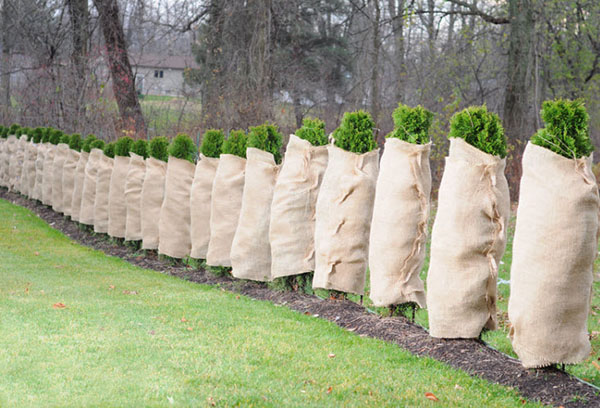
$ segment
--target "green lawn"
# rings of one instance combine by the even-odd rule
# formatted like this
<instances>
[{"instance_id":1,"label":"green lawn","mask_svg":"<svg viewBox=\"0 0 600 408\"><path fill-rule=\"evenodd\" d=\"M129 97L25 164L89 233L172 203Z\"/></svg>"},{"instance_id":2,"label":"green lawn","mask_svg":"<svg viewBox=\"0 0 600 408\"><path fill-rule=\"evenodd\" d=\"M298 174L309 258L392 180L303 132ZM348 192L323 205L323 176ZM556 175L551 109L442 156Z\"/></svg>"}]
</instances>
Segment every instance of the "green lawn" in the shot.
<instances>
[{"instance_id":1,"label":"green lawn","mask_svg":"<svg viewBox=\"0 0 600 408\"><path fill-rule=\"evenodd\" d=\"M415 357L393 345L347 332L328 322L264 302L135 267L121 260L78 245L48 226L29 211L0 200L0 373L0 407L48 406L274 406L433 406L424 393L431 392L440 399L436 406L477 407L539 406L531 403L523 404L515 391L474 378L434 360Z\"/></svg>"}]
</instances>

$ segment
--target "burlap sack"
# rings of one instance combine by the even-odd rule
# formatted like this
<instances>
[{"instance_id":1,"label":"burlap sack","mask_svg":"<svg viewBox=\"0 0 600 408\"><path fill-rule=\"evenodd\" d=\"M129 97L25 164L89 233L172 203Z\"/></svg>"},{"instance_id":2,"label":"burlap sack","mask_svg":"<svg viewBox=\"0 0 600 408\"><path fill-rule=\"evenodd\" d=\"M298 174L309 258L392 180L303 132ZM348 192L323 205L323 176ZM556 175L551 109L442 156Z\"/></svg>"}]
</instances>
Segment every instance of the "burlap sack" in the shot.
<instances>
[{"instance_id":1,"label":"burlap sack","mask_svg":"<svg viewBox=\"0 0 600 408\"><path fill-rule=\"evenodd\" d=\"M269 237L272 257L271 278L275 278L299 274L315 270L314 241L316 203L322 180L327 164L328 155L326 146L314 146L307 141L299 138L292 134L286 149L285 157L275 185L271 210Z\"/></svg>"},{"instance_id":2,"label":"burlap sack","mask_svg":"<svg viewBox=\"0 0 600 408\"><path fill-rule=\"evenodd\" d=\"M506 160L486 153L466 143L462 138L451 138L449 155L446 159L446 164L439 191L437 213L432 232L430 265L427 280L427 303L429 311L430 336L441 338L477 338L483 328L494 330L497 325L496 309L497 277L497 268L504 252L506 241L506 225L510 210L510 202L508 186L504 173Z\"/></svg>"},{"instance_id":3,"label":"burlap sack","mask_svg":"<svg viewBox=\"0 0 600 408\"><path fill-rule=\"evenodd\" d=\"M331 144L328 148L329 158L316 206L315 243L315 271L313 281L313 288L329 289L363 295L368 258L369 237L377 175L379 166L379 150L377 149L360 155L343 150Z\"/></svg>"},{"instance_id":4,"label":"burlap sack","mask_svg":"<svg viewBox=\"0 0 600 408\"><path fill-rule=\"evenodd\" d=\"M244 183L246 159L230 154L222 154L217 169L213 183L210 220L210 239L206 259L207 265L231 267L231 247L240 216Z\"/></svg>"},{"instance_id":5,"label":"burlap sack","mask_svg":"<svg viewBox=\"0 0 600 408\"><path fill-rule=\"evenodd\" d=\"M9 189L21 192L20 191L20 182L22 170L22 166L24 153L24 145L26 141L27 136L21 136L20 138L15 140L11 147L10 157L9 164L10 168L9 169Z\"/></svg>"},{"instance_id":6,"label":"burlap sack","mask_svg":"<svg viewBox=\"0 0 600 408\"><path fill-rule=\"evenodd\" d=\"M387 306L411 302L417 303L422 308L426 307L424 285L419 276L425 257L431 186L431 176L429 158L431 143L423 145L408 143L396 138L387 138L377 182L369 245L370 296L375 306Z\"/></svg>"},{"instance_id":7,"label":"burlap sack","mask_svg":"<svg viewBox=\"0 0 600 408\"><path fill-rule=\"evenodd\" d=\"M216 172L219 162L218 158L205 157L201 154L200 159L196 165L195 173L191 191L191 242L192 246L190 256L199 259L205 259L207 253L210 236L210 214L212 187Z\"/></svg>"},{"instance_id":8,"label":"burlap sack","mask_svg":"<svg viewBox=\"0 0 600 408\"><path fill-rule=\"evenodd\" d=\"M0 138L0 186L6 187L8 185L7 178L6 174L8 170L8 159L7 148L8 142L7 138Z\"/></svg>"},{"instance_id":9,"label":"burlap sack","mask_svg":"<svg viewBox=\"0 0 600 408\"><path fill-rule=\"evenodd\" d=\"M68 216L72 215L71 207L72 203L76 170L80 155L78 151L70 149L67 152L63 168L63 179L62 186L63 202L62 206L64 215Z\"/></svg>"},{"instance_id":10,"label":"burlap sack","mask_svg":"<svg viewBox=\"0 0 600 408\"><path fill-rule=\"evenodd\" d=\"M29 182L29 168L30 154L31 152L30 147L34 142L30 142L24 141L26 142L22 142L23 159L22 159L20 172L21 176L18 182L18 186L17 190L23 195L27 195L27 191Z\"/></svg>"},{"instance_id":11,"label":"burlap sack","mask_svg":"<svg viewBox=\"0 0 600 408\"><path fill-rule=\"evenodd\" d=\"M53 164L52 193L52 207L54 211L63 213L63 207L62 180L64 165L69 149L68 145L64 143L59 143L56 149Z\"/></svg>"},{"instance_id":12,"label":"burlap sack","mask_svg":"<svg viewBox=\"0 0 600 408\"><path fill-rule=\"evenodd\" d=\"M32 198L41 201L42 199L43 185L44 165L46 153L48 149L48 143L44 143L37 146L37 155L35 165L35 184L33 190Z\"/></svg>"},{"instance_id":13,"label":"burlap sack","mask_svg":"<svg viewBox=\"0 0 600 408\"><path fill-rule=\"evenodd\" d=\"M25 193L29 198L33 198L34 189L36 180L36 165L38 149L39 145L32 142L28 144L29 154L28 161L25 169L27 173L27 184L25 187Z\"/></svg>"},{"instance_id":14,"label":"burlap sack","mask_svg":"<svg viewBox=\"0 0 600 408\"><path fill-rule=\"evenodd\" d=\"M98 163L98 168L96 180L96 189L93 216L94 231L97 233L107 233L109 225L109 193L111 182L111 176L113 172L114 163L114 159L107 156L103 155Z\"/></svg>"},{"instance_id":15,"label":"burlap sack","mask_svg":"<svg viewBox=\"0 0 600 408\"><path fill-rule=\"evenodd\" d=\"M159 237L159 221L161 208L164 197L165 183L167 164L166 162L151 157L146 160L146 171L142 188L141 199L141 215L142 249L153 250L158 249Z\"/></svg>"},{"instance_id":16,"label":"burlap sack","mask_svg":"<svg viewBox=\"0 0 600 408\"><path fill-rule=\"evenodd\" d=\"M118 238L125 238L127 208L125 198L125 183L129 167L130 157L119 156L115 156L114 161L114 165L110 182L110 188L108 196L109 204L108 234L113 237Z\"/></svg>"},{"instance_id":17,"label":"burlap sack","mask_svg":"<svg viewBox=\"0 0 600 408\"><path fill-rule=\"evenodd\" d=\"M141 225L141 195L144 179L146 166L144 158L134 153L130 153L131 157L126 178L125 188L124 192L126 204L126 224L125 239L133 241L142 240Z\"/></svg>"},{"instance_id":18,"label":"burlap sack","mask_svg":"<svg viewBox=\"0 0 600 408\"><path fill-rule=\"evenodd\" d=\"M94 225L94 209L96 190L96 183L98 170L100 166L100 162L104 155L103 151L101 149L95 148L91 150L88 161L85 168L85 177L82 192L82 196L79 217L79 222L83 224L90 225Z\"/></svg>"},{"instance_id":19,"label":"burlap sack","mask_svg":"<svg viewBox=\"0 0 600 408\"><path fill-rule=\"evenodd\" d=\"M520 194L513 248L510 295L508 310L511 327L512 346L525 367L541 367L556 363L573 364L585 360L591 352L587 323L592 291L594 261L597 255L599 198L596 180L591 169L593 162L591 157L576 160L568 159L542 147L528 143L522 159L523 173L520 185Z\"/></svg>"},{"instance_id":20,"label":"burlap sack","mask_svg":"<svg viewBox=\"0 0 600 408\"><path fill-rule=\"evenodd\" d=\"M48 205L52 205L52 192L53 182L54 168L53 170L54 157L56 150L57 146L50 143L48 143L48 147L46 153L43 168L42 193L42 200L43 204Z\"/></svg>"},{"instance_id":21,"label":"burlap sack","mask_svg":"<svg viewBox=\"0 0 600 408\"><path fill-rule=\"evenodd\" d=\"M190 200L191 188L193 181L195 169L195 164L183 159L179 159L171 156L170 155L166 172L165 191L165 196L161 207L159 223L159 240L158 253L166 255L175 258L184 258L190 254L191 248L190 223Z\"/></svg>"},{"instance_id":22,"label":"burlap sack","mask_svg":"<svg viewBox=\"0 0 600 408\"><path fill-rule=\"evenodd\" d=\"M80 154L79 159L76 166L75 172L74 185L71 206L71 219L75 221L79 221L81 207L83 188L85 177L85 168L89 158L90 153L83 151Z\"/></svg>"},{"instance_id":23,"label":"burlap sack","mask_svg":"<svg viewBox=\"0 0 600 408\"><path fill-rule=\"evenodd\" d=\"M271 250L269 242L269 229L271 210L271 204L275 185L280 166L276 165L273 154L256 148L247 148L246 156L245 179L239 220L232 244L231 254L232 272L233 276L240 279L246 279L258 281L271 281Z\"/></svg>"}]
</instances>

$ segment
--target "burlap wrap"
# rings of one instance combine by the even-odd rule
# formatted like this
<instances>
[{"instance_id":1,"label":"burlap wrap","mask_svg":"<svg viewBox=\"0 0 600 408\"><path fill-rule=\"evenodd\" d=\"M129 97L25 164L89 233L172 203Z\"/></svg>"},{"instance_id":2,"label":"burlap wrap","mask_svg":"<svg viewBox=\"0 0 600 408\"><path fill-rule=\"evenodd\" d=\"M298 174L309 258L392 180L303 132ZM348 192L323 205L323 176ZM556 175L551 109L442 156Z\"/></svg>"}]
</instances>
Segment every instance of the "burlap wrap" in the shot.
<instances>
[{"instance_id":1,"label":"burlap wrap","mask_svg":"<svg viewBox=\"0 0 600 408\"><path fill-rule=\"evenodd\" d=\"M36 170L35 183L32 198L41 201L43 193L43 186L44 166L45 158L49 143L44 143L38 145L37 149L38 151L35 164Z\"/></svg>"},{"instance_id":2,"label":"burlap wrap","mask_svg":"<svg viewBox=\"0 0 600 408\"><path fill-rule=\"evenodd\" d=\"M72 216L72 208L71 210L76 170L80 155L80 153L70 148L67 153L63 169L63 187L62 191L63 197L63 214L67 216Z\"/></svg>"},{"instance_id":3,"label":"burlap wrap","mask_svg":"<svg viewBox=\"0 0 600 408\"><path fill-rule=\"evenodd\" d=\"M63 211L63 207L62 180L64 165L69 149L68 145L64 143L59 143L56 149L52 169L53 167L52 188L52 200L51 204L54 211L62 213Z\"/></svg>"},{"instance_id":4,"label":"burlap wrap","mask_svg":"<svg viewBox=\"0 0 600 408\"><path fill-rule=\"evenodd\" d=\"M327 166L328 155L326 146L314 146L309 142L291 134L283 163L275 186L271 208L270 226L269 235L272 256L271 277L275 278L299 274L315 270L314 242L316 203L324 173Z\"/></svg>"},{"instance_id":5,"label":"burlap wrap","mask_svg":"<svg viewBox=\"0 0 600 408\"><path fill-rule=\"evenodd\" d=\"M363 295L368 258L369 237L378 169L379 149L362 154L351 153L332 145L328 145L328 162L316 206L315 243L315 271L313 281L313 288L329 289Z\"/></svg>"},{"instance_id":6,"label":"burlap wrap","mask_svg":"<svg viewBox=\"0 0 600 408\"><path fill-rule=\"evenodd\" d=\"M141 214L142 244L142 249L157 249L159 241L159 221L161 208L164 197L165 181L167 166L166 162L151 157L146 160L146 172L142 188L141 200Z\"/></svg>"},{"instance_id":7,"label":"burlap wrap","mask_svg":"<svg viewBox=\"0 0 600 408\"><path fill-rule=\"evenodd\" d=\"M210 220L210 238L206 261L208 265L231 267L231 247L240 216L244 183L246 159L230 154L221 154L213 184Z\"/></svg>"},{"instance_id":8,"label":"burlap wrap","mask_svg":"<svg viewBox=\"0 0 600 408\"><path fill-rule=\"evenodd\" d=\"M577 159L568 159L542 147L528 143L522 159L523 173L520 185L520 194L513 248L510 295L508 309L513 347L525 367L540 367L558 363L572 364L581 362L589 356L591 350L587 326L587 321L592 291L594 261L597 255L599 198L597 185L592 169L592 157Z\"/></svg>"},{"instance_id":9,"label":"burlap wrap","mask_svg":"<svg viewBox=\"0 0 600 408\"><path fill-rule=\"evenodd\" d=\"M79 217L79 222L83 224L92 225L94 224L94 210L96 190L96 183L98 170L100 166L100 162L104 155L103 150L96 148L91 150L88 161L85 168L85 177L82 192L81 207Z\"/></svg>"},{"instance_id":10,"label":"burlap wrap","mask_svg":"<svg viewBox=\"0 0 600 408\"><path fill-rule=\"evenodd\" d=\"M30 147L34 142L27 142L22 143L23 158L21 164L22 168L20 173L21 175L20 179L18 183L18 190L22 195L27 195L27 191L29 182L29 176L30 176L29 172L30 168L29 164L31 151Z\"/></svg>"},{"instance_id":11,"label":"burlap wrap","mask_svg":"<svg viewBox=\"0 0 600 408\"><path fill-rule=\"evenodd\" d=\"M34 191L36 179L36 165L38 150L38 145L32 142L28 144L29 153L28 160L26 165L25 170L27 174L27 183L24 194L26 194L29 198L33 198Z\"/></svg>"},{"instance_id":12,"label":"burlap wrap","mask_svg":"<svg viewBox=\"0 0 600 408\"><path fill-rule=\"evenodd\" d=\"M126 225L127 207L125 199L125 185L129 167L130 157L119 156L115 156L114 160L114 164L110 181L110 186L108 195L109 205L108 235L117 238L125 238L126 230Z\"/></svg>"},{"instance_id":13,"label":"burlap wrap","mask_svg":"<svg viewBox=\"0 0 600 408\"><path fill-rule=\"evenodd\" d=\"M419 276L425 257L431 186L431 176L429 158L431 143L423 145L408 143L396 138L387 138L378 176L369 244L370 296L375 306L387 306L411 302L417 303L422 308L426 307L424 285Z\"/></svg>"},{"instance_id":14,"label":"burlap wrap","mask_svg":"<svg viewBox=\"0 0 600 408\"><path fill-rule=\"evenodd\" d=\"M94 232L99 233L108 233L109 215L109 192L111 181L111 176L113 172L114 163L114 159L102 154L101 158L98 162L98 168L96 180L96 187L93 217Z\"/></svg>"},{"instance_id":15,"label":"burlap wrap","mask_svg":"<svg viewBox=\"0 0 600 408\"><path fill-rule=\"evenodd\" d=\"M196 165L195 173L191 191L191 242L192 246L190 256L199 259L205 259L207 253L210 236L210 214L212 187L216 172L219 162L219 158L206 157L200 153L200 159Z\"/></svg>"},{"instance_id":16,"label":"burlap wrap","mask_svg":"<svg viewBox=\"0 0 600 408\"><path fill-rule=\"evenodd\" d=\"M273 154L254 148L247 148L246 154L247 158L245 169L245 179L239 220L232 244L231 255L232 271L233 277L258 281L271 281L271 250L269 242L269 228L273 193L280 166L276 165Z\"/></svg>"},{"instance_id":17,"label":"burlap wrap","mask_svg":"<svg viewBox=\"0 0 600 408\"><path fill-rule=\"evenodd\" d=\"M90 153L82 151L78 160L75 171L74 186L71 207L71 216L72 220L79 221L79 217L80 215L84 181L85 179L85 168L89 158Z\"/></svg>"},{"instance_id":18,"label":"burlap wrap","mask_svg":"<svg viewBox=\"0 0 600 408\"><path fill-rule=\"evenodd\" d=\"M439 191L438 208L432 232L430 265L427 280L427 302L429 313L430 335L439 338L477 338L484 327L493 330L497 325L496 309L497 277L497 268L504 251L506 242L506 225L510 211L510 202L508 186L504 173L506 160L486 153L466 143L462 138L451 138L449 151Z\"/></svg>"},{"instance_id":19,"label":"burlap wrap","mask_svg":"<svg viewBox=\"0 0 600 408\"><path fill-rule=\"evenodd\" d=\"M171 156L170 155L166 172L165 191L165 195L160 212L159 227L159 241L158 252L174 258L183 258L189 255L191 250L190 223L190 200L191 188L193 181L195 169L195 164L183 159L179 159Z\"/></svg>"},{"instance_id":20,"label":"burlap wrap","mask_svg":"<svg viewBox=\"0 0 600 408\"><path fill-rule=\"evenodd\" d=\"M126 203L126 224L125 239L133 241L142 240L141 225L141 194L146 168L145 161L143 157L131 152L131 156L128 171L126 178L124 194Z\"/></svg>"},{"instance_id":21,"label":"burlap wrap","mask_svg":"<svg viewBox=\"0 0 600 408\"><path fill-rule=\"evenodd\" d=\"M6 173L8 166L8 156L6 152L7 144L7 138L0 138L0 186L6 187L7 185L5 173Z\"/></svg>"},{"instance_id":22,"label":"burlap wrap","mask_svg":"<svg viewBox=\"0 0 600 408\"><path fill-rule=\"evenodd\" d=\"M53 170L54 157L56 150L57 146L50 143L48 143L48 148L46 152L43 169L42 192L42 200L43 204L48 205L52 205L52 192L53 182L54 168Z\"/></svg>"},{"instance_id":23,"label":"burlap wrap","mask_svg":"<svg viewBox=\"0 0 600 408\"><path fill-rule=\"evenodd\" d=\"M11 146L11 150L9 164L10 168L9 169L9 188L20 192L20 183L21 175L23 167L24 147L26 143L27 136L23 135L14 142Z\"/></svg>"}]
</instances>

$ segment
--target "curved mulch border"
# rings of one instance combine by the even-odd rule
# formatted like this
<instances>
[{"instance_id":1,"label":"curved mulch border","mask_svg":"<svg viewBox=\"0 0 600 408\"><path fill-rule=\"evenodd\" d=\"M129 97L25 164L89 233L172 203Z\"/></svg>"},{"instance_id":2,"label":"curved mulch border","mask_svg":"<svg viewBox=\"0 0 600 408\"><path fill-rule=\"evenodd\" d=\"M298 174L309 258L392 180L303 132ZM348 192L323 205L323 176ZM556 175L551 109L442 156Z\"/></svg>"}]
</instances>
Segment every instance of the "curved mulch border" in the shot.
<instances>
[{"instance_id":1,"label":"curved mulch border","mask_svg":"<svg viewBox=\"0 0 600 408\"><path fill-rule=\"evenodd\" d=\"M393 343L419 356L428 356L448 364L453 367L495 383L516 388L526 398L555 406L574 407L600 406L600 390L562 371L552 368L529 370L523 368L519 361L487 346L479 340L452 340L436 339L429 336L426 330L402 317L383 317L369 312L362 306L350 301L330 300L295 292L282 292L271 290L263 284L224 277L218 277L204 271L180 265L172 265L160 259L153 253L141 256L132 248L83 231L78 224L38 202L0 187L0 198L31 210L53 227L81 244L100 250L110 255L119 257L135 265L169 274L198 283L213 285L260 300L267 300L300 312L331 321L343 328L362 336L367 336Z\"/></svg>"}]
</instances>

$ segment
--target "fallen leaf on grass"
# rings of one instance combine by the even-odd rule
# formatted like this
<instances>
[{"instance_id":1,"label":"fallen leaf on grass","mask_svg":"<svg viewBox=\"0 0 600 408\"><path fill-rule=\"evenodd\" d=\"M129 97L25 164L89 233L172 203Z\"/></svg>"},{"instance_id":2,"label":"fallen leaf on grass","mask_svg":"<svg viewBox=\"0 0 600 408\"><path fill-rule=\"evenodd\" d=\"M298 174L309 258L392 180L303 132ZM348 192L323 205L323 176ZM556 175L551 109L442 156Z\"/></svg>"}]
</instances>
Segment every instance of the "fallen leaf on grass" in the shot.
<instances>
[{"instance_id":1,"label":"fallen leaf on grass","mask_svg":"<svg viewBox=\"0 0 600 408\"><path fill-rule=\"evenodd\" d=\"M109 290L114 290L115 289L115 285L109 285Z\"/></svg>"},{"instance_id":2,"label":"fallen leaf on grass","mask_svg":"<svg viewBox=\"0 0 600 408\"><path fill-rule=\"evenodd\" d=\"M137 291L133 291L125 290L124 289L123 294L127 294L136 295L139 293Z\"/></svg>"},{"instance_id":3,"label":"fallen leaf on grass","mask_svg":"<svg viewBox=\"0 0 600 408\"><path fill-rule=\"evenodd\" d=\"M329 353L331 354L328 354L329 359L330 358L334 358L336 355L333 353Z\"/></svg>"},{"instance_id":4,"label":"fallen leaf on grass","mask_svg":"<svg viewBox=\"0 0 600 408\"><path fill-rule=\"evenodd\" d=\"M240 298L239 294L237 297L236 295L236 299L240 299Z\"/></svg>"},{"instance_id":5,"label":"fallen leaf on grass","mask_svg":"<svg viewBox=\"0 0 600 408\"><path fill-rule=\"evenodd\" d=\"M430 392L426 392L425 395L426 398L430 400L436 402L440 400L434 395L434 394Z\"/></svg>"},{"instance_id":6,"label":"fallen leaf on grass","mask_svg":"<svg viewBox=\"0 0 600 408\"><path fill-rule=\"evenodd\" d=\"M594 361L590 362L599 370L600 370L600 364L598 362Z\"/></svg>"},{"instance_id":7,"label":"fallen leaf on grass","mask_svg":"<svg viewBox=\"0 0 600 408\"><path fill-rule=\"evenodd\" d=\"M182 317L181 320L181 322L187 322L188 320L184 317Z\"/></svg>"},{"instance_id":8,"label":"fallen leaf on grass","mask_svg":"<svg viewBox=\"0 0 600 408\"><path fill-rule=\"evenodd\" d=\"M331 386L327 389L326 393L329 394L332 392L332 386Z\"/></svg>"},{"instance_id":9,"label":"fallen leaf on grass","mask_svg":"<svg viewBox=\"0 0 600 408\"><path fill-rule=\"evenodd\" d=\"M155 335L155 331L154 330L150 330L148 333L151 335Z\"/></svg>"},{"instance_id":10,"label":"fallen leaf on grass","mask_svg":"<svg viewBox=\"0 0 600 408\"><path fill-rule=\"evenodd\" d=\"M216 404L213 398L214 397L210 397L208 398L208 402L211 406L215 406Z\"/></svg>"},{"instance_id":11,"label":"fallen leaf on grass","mask_svg":"<svg viewBox=\"0 0 600 408\"><path fill-rule=\"evenodd\" d=\"M461 390L464 388L459 385L460 384L455 384L454 388L457 390Z\"/></svg>"},{"instance_id":12,"label":"fallen leaf on grass","mask_svg":"<svg viewBox=\"0 0 600 408\"><path fill-rule=\"evenodd\" d=\"M194 329L191 327L187 327L188 332L189 331L192 331Z\"/></svg>"},{"instance_id":13,"label":"fallen leaf on grass","mask_svg":"<svg viewBox=\"0 0 600 408\"><path fill-rule=\"evenodd\" d=\"M61 302L56 302L58 303L53 304L53 308L58 309L62 309L66 308L66 305L65 304Z\"/></svg>"},{"instance_id":14,"label":"fallen leaf on grass","mask_svg":"<svg viewBox=\"0 0 600 408\"><path fill-rule=\"evenodd\" d=\"M41 254L37 251L35 251L34 254L35 256L39 256Z\"/></svg>"}]
</instances>

